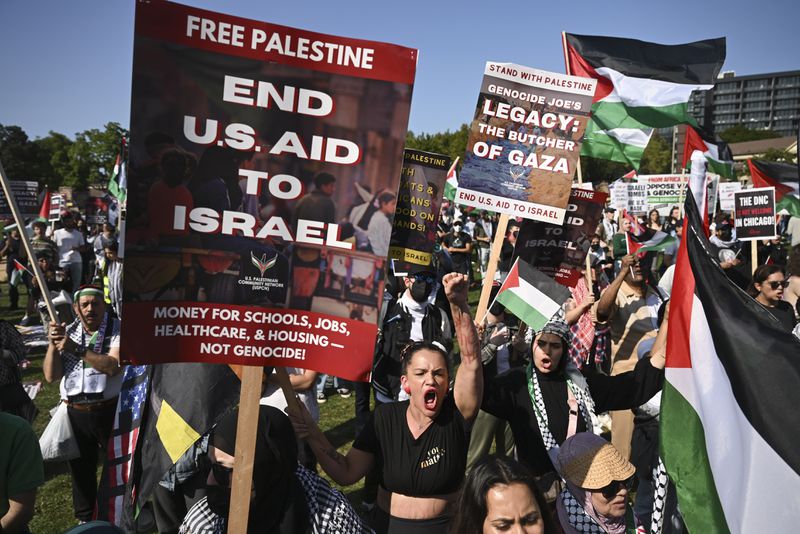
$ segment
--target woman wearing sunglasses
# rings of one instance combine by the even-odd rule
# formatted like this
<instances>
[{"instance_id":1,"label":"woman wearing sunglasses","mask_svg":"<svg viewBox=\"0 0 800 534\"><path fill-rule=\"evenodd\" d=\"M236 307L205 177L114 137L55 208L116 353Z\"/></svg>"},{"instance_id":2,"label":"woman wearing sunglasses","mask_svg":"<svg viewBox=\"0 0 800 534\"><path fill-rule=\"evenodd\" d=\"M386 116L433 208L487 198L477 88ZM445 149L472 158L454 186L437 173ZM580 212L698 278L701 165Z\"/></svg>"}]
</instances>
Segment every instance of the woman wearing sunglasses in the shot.
<instances>
[{"instance_id":1,"label":"woman wearing sunglasses","mask_svg":"<svg viewBox=\"0 0 800 534\"><path fill-rule=\"evenodd\" d=\"M616 534L635 533L635 523L629 500L629 494L634 478L635 468L608 442L601 437L590 433L578 433L567 439L560 448L556 463L557 469L566 482L566 489L562 491L558 498L557 509L559 521L566 534L601 532Z\"/></svg>"},{"instance_id":2,"label":"woman wearing sunglasses","mask_svg":"<svg viewBox=\"0 0 800 534\"><path fill-rule=\"evenodd\" d=\"M788 284L785 278L785 273L782 267L775 265L760 265L753 274L753 281L749 293L777 319L788 331L792 331L796 323L794 313L790 304L783 300L784 291Z\"/></svg>"}]
</instances>

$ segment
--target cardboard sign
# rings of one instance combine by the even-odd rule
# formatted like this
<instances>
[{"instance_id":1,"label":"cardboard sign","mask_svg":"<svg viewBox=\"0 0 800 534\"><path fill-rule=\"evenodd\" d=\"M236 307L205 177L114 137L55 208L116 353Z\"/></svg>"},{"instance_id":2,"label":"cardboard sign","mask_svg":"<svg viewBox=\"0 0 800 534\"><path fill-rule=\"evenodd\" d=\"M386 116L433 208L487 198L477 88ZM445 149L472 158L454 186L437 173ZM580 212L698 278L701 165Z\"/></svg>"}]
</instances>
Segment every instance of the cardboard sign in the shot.
<instances>
[{"instance_id":1,"label":"cardboard sign","mask_svg":"<svg viewBox=\"0 0 800 534\"><path fill-rule=\"evenodd\" d=\"M776 237L775 187L756 188L734 192L734 223L737 239L742 240L772 239Z\"/></svg>"},{"instance_id":2,"label":"cardboard sign","mask_svg":"<svg viewBox=\"0 0 800 534\"><path fill-rule=\"evenodd\" d=\"M65 209L66 205L65 200L63 196L59 194L51 194L50 199L48 222L54 222L58 221L60 217L61 211Z\"/></svg>"},{"instance_id":3,"label":"cardboard sign","mask_svg":"<svg viewBox=\"0 0 800 534\"><path fill-rule=\"evenodd\" d=\"M455 202L485 210L556 224L563 223L573 179L596 85L596 80L547 72L509 63L487 62L461 173Z\"/></svg>"},{"instance_id":4,"label":"cardboard sign","mask_svg":"<svg viewBox=\"0 0 800 534\"><path fill-rule=\"evenodd\" d=\"M23 218L28 218L37 216L39 211L38 196L38 183L34 181L9 181L11 190L16 200L21 214ZM4 193L0 189L0 217L12 217L11 209Z\"/></svg>"},{"instance_id":5,"label":"cardboard sign","mask_svg":"<svg viewBox=\"0 0 800 534\"><path fill-rule=\"evenodd\" d=\"M168 2L138 2L136 8L124 274L125 296L120 354L134 363L196 362L303 367L355 380L366 380L371 367L391 227L392 211L377 210L366 225L378 229L360 244L348 215L364 202L360 190L394 197L397 191L418 51L394 45L327 35L215 13ZM153 145L159 148L158 158L153 159Z\"/></svg>"},{"instance_id":6,"label":"cardboard sign","mask_svg":"<svg viewBox=\"0 0 800 534\"><path fill-rule=\"evenodd\" d=\"M722 182L718 184L719 206L719 210L727 212L732 212L734 209L734 193L742 189L741 182Z\"/></svg>"},{"instance_id":7,"label":"cardboard sign","mask_svg":"<svg viewBox=\"0 0 800 534\"><path fill-rule=\"evenodd\" d=\"M682 205L686 192L689 175L671 174L665 175L639 175L636 179L638 183L646 185L646 206L643 211L649 211L653 209L668 208ZM639 211L631 209L628 211Z\"/></svg>"},{"instance_id":8,"label":"cardboard sign","mask_svg":"<svg viewBox=\"0 0 800 534\"><path fill-rule=\"evenodd\" d=\"M436 239L440 208L445 182L451 163L450 157L438 154L406 149L402 168L388 256L394 261L394 268L404 272L412 271L412 265L427 266L431 264Z\"/></svg>"},{"instance_id":9,"label":"cardboard sign","mask_svg":"<svg viewBox=\"0 0 800 534\"><path fill-rule=\"evenodd\" d=\"M567 209L568 213L562 225L554 225L537 221L527 220L522 223L514 250L514 258L519 257L540 271L566 286L575 287L582 275L580 269L584 267L584 262L591 244L590 236L594 234L600 221L607 194L575 187L572 189Z\"/></svg>"}]
</instances>

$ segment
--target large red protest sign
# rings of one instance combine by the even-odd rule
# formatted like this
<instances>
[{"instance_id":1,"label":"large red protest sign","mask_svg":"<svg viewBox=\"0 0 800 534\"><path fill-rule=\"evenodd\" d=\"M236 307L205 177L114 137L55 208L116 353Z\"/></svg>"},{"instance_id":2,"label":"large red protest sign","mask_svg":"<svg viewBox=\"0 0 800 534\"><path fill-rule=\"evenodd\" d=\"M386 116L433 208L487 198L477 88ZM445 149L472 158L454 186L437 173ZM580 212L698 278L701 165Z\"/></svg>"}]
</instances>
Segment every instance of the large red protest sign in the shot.
<instances>
[{"instance_id":1,"label":"large red protest sign","mask_svg":"<svg viewBox=\"0 0 800 534\"><path fill-rule=\"evenodd\" d=\"M592 234L594 234L602 216L602 212L608 195L602 192L578 188L572 188L564 222L560 226L539 221L527 220L521 225L514 250L514 258L518 257L565 286L574 287L581 278L585 259L590 247Z\"/></svg>"},{"instance_id":2,"label":"large red protest sign","mask_svg":"<svg viewBox=\"0 0 800 534\"><path fill-rule=\"evenodd\" d=\"M214 13L167 2L137 3L128 186L122 343L123 359L138 363L185 361L305 367L354 379L365 379L370 369L386 256L379 243L388 243L392 214L379 211L371 215L387 219L365 242L358 242L349 216L366 202L360 192L397 195L417 51L387 44L325 35Z\"/></svg>"},{"instance_id":3,"label":"large red protest sign","mask_svg":"<svg viewBox=\"0 0 800 534\"><path fill-rule=\"evenodd\" d=\"M584 134L596 85L596 80L542 71L514 64L487 62L468 142L466 154L455 199L457 203L506 214L557 224L563 222Z\"/></svg>"}]
</instances>

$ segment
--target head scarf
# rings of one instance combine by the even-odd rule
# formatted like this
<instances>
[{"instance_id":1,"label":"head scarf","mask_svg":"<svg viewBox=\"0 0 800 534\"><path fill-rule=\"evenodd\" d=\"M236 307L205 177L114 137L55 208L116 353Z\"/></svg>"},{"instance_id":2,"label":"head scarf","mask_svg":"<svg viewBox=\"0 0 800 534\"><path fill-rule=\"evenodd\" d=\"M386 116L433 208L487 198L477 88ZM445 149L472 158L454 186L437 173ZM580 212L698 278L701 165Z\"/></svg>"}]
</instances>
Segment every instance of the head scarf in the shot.
<instances>
[{"instance_id":1,"label":"head scarf","mask_svg":"<svg viewBox=\"0 0 800 534\"><path fill-rule=\"evenodd\" d=\"M294 431L286 415L278 409L268 406L260 406L254 460L252 493L248 526L248 532L261 533L284 532L286 524L296 520L288 514L296 516L295 510L299 508L304 511L305 506L296 506L295 502L299 487L294 474L297 466L297 444ZM212 432L210 444L228 454L235 455L238 415L238 407L222 419ZM227 511L214 511L227 517Z\"/></svg>"},{"instance_id":2,"label":"head scarf","mask_svg":"<svg viewBox=\"0 0 800 534\"><path fill-rule=\"evenodd\" d=\"M601 437L588 432L578 433L566 440L560 449L556 463L556 468L563 478L567 466L572 462L597 451L608 442ZM584 512L606 532L612 534L626 534L626 515L619 518L612 518L600 515L595 509L591 500L591 492L579 487L570 480L565 478L567 490L578 504L582 506ZM579 534L583 531L575 529L570 520L571 515L562 493L557 502L557 511L560 523L565 529L566 534Z\"/></svg>"}]
</instances>

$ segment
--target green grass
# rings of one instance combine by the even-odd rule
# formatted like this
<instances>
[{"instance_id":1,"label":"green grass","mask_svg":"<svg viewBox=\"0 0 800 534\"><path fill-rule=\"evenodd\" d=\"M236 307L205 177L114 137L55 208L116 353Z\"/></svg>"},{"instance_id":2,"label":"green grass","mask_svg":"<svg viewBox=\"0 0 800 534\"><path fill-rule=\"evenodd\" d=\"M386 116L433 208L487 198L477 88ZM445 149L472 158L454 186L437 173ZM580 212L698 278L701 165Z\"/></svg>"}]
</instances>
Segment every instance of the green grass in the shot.
<instances>
[{"instance_id":1,"label":"green grass","mask_svg":"<svg viewBox=\"0 0 800 534\"><path fill-rule=\"evenodd\" d=\"M45 463L45 484L38 490L34 517L30 525L31 531L35 534L55 534L60 533L77 524L73 516L70 477L65 463ZM331 392L326 403L320 405L320 425L333 445L344 455L352 445L355 430L354 417L355 394L346 400ZM22 372L24 382L41 381L43 387L34 401L40 412L33 424L34 431L40 436L50 419L49 411L59 402L59 390L58 383L49 384L44 380L42 369L44 350L29 354L30 366ZM2 292L0 296L0 318L17 324L22 317L27 299L23 294L20 298L21 311L8 311L8 301L7 284L1 284ZM361 511L363 480L351 486L345 487L338 486L328 478L334 487L338 487L348 498L357 511ZM470 291L470 303L475 306L479 297L480 290ZM98 478L102 467L98 466Z\"/></svg>"}]
</instances>

